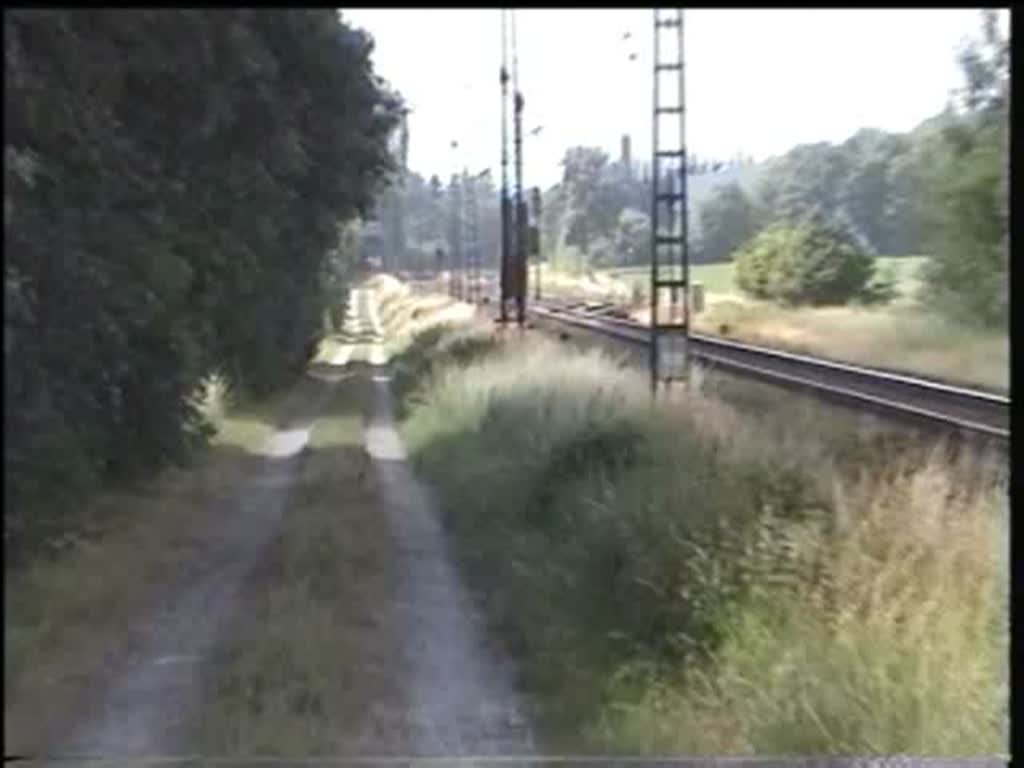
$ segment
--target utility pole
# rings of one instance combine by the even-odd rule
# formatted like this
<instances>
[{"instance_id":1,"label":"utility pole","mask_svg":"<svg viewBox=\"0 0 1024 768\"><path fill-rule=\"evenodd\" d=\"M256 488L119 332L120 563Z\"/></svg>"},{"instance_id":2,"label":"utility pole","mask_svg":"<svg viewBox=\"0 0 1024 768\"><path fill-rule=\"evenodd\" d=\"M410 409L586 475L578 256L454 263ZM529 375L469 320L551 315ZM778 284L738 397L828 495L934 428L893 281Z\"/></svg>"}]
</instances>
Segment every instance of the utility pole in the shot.
<instances>
[{"instance_id":1,"label":"utility pole","mask_svg":"<svg viewBox=\"0 0 1024 768\"><path fill-rule=\"evenodd\" d=\"M541 260L540 233L542 214L542 197L539 187L534 187L532 197L533 219L534 223L531 229L531 235L530 239L531 249L535 262L535 290L534 299L539 302L541 299Z\"/></svg>"},{"instance_id":2,"label":"utility pole","mask_svg":"<svg viewBox=\"0 0 1024 768\"><path fill-rule=\"evenodd\" d=\"M463 208L465 215L465 230L464 245L466 269L465 274L465 299L471 303L476 303L477 277L476 273L477 251L477 228L475 179L471 178L464 168L463 173Z\"/></svg>"},{"instance_id":3,"label":"utility pole","mask_svg":"<svg viewBox=\"0 0 1024 768\"><path fill-rule=\"evenodd\" d=\"M534 187L531 194L530 215L531 224L529 228L528 247L528 253L533 258L535 266L534 272L535 292L535 301L541 301L541 257L540 238L541 216L541 193L539 187ZM544 126L539 125L529 132L530 137L537 137L543 130ZM527 271L527 265L524 264L524 271ZM524 298L527 293L524 285Z\"/></svg>"},{"instance_id":4,"label":"utility pole","mask_svg":"<svg viewBox=\"0 0 1024 768\"><path fill-rule=\"evenodd\" d=\"M502 63L501 74L502 96L502 263L501 322L508 322L507 303L509 299L515 299L517 322L521 327L525 322L527 291L527 235L528 219L527 204L523 194L522 123L524 99L519 88L514 10L504 9L502 19ZM507 168L507 117L508 81L512 79L515 180L514 195L509 195ZM511 73L507 65L509 48L511 48Z\"/></svg>"},{"instance_id":5,"label":"utility pole","mask_svg":"<svg viewBox=\"0 0 1024 768\"><path fill-rule=\"evenodd\" d=\"M463 295L461 280L461 271L463 266L464 258L462 223L463 191L459 176L454 173L451 178L450 191L450 203L451 207L450 222L450 268L451 292L455 298L462 299ZM457 142L452 142L453 147Z\"/></svg>"},{"instance_id":6,"label":"utility pole","mask_svg":"<svg viewBox=\"0 0 1024 768\"><path fill-rule=\"evenodd\" d=\"M522 116L524 105L524 99L519 87L515 19L513 14L511 21L512 67L514 98L514 129L516 182L515 197L516 220L515 225L515 286L517 313L517 324L524 326L527 294L527 205L523 192L523 167Z\"/></svg>"},{"instance_id":7,"label":"utility pole","mask_svg":"<svg viewBox=\"0 0 1024 768\"><path fill-rule=\"evenodd\" d=\"M500 321L503 325L508 322L507 311L507 304L511 291L511 259L512 255L511 238L511 222L508 180L508 81L509 81L507 40L508 34L507 26L508 10L501 9L502 61L500 72L502 107L501 150L501 179L500 202L501 228L500 303Z\"/></svg>"}]
</instances>

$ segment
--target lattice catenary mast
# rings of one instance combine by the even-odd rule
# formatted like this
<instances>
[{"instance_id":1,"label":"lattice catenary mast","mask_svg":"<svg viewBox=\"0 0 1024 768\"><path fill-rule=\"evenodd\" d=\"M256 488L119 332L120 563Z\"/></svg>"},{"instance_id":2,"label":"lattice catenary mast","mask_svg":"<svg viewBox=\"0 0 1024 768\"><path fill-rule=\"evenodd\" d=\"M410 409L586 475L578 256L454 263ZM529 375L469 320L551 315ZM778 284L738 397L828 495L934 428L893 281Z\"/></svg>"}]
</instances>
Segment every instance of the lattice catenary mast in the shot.
<instances>
[{"instance_id":1,"label":"lattice catenary mast","mask_svg":"<svg viewBox=\"0 0 1024 768\"><path fill-rule=\"evenodd\" d=\"M650 309L650 366L652 390L656 393L660 384L688 379L689 273L687 203L687 170L685 136L685 95L683 10L679 8L666 11L654 10L652 189L652 223ZM664 117L675 130L662 131L661 121Z\"/></svg>"},{"instance_id":2,"label":"lattice catenary mast","mask_svg":"<svg viewBox=\"0 0 1024 768\"><path fill-rule=\"evenodd\" d=\"M503 324L508 321L507 302L513 299L516 304L517 322L521 325L525 322L527 279L527 206L523 194L522 163L522 116L524 100L518 85L517 51L514 12L509 9L502 9L502 66L500 72L500 79L502 90L502 184L501 197L502 251L500 319ZM515 165L515 183L514 196L510 194L508 179L508 82L512 79ZM511 48L512 64L510 73L508 65L509 48ZM509 31L511 35L511 45L509 45Z\"/></svg>"}]
</instances>

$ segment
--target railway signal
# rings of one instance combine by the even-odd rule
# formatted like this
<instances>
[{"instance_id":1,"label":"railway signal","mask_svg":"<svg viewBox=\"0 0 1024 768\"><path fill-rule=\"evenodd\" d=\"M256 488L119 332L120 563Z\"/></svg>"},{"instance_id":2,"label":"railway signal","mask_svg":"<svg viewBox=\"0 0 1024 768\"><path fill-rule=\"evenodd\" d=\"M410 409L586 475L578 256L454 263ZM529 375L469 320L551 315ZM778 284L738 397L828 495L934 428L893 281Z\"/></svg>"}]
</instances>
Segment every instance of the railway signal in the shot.
<instances>
[{"instance_id":1,"label":"railway signal","mask_svg":"<svg viewBox=\"0 0 1024 768\"><path fill-rule=\"evenodd\" d=\"M532 191L532 205L533 223L530 228L530 251L535 261L535 301L541 301L541 259L540 234L542 197L539 187L534 187Z\"/></svg>"},{"instance_id":2,"label":"railway signal","mask_svg":"<svg viewBox=\"0 0 1024 768\"><path fill-rule=\"evenodd\" d=\"M511 249L510 237L511 233L508 188L508 149L507 134L508 112L508 88L509 74L507 66L507 10L501 9L502 60L500 78L502 105L501 149L501 183L500 194L501 252L499 276L499 319L502 324L507 323L507 302L510 290L510 280L509 276Z\"/></svg>"},{"instance_id":3,"label":"railway signal","mask_svg":"<svg viewBox=\"0 0 1024 768\"><path fill-rule=\"evenodd\" d=\"M502 179L501 202L502 248L500 313L499 321L505 324L508 320L508 301L514 301L516 306L516 320L521 327L525 321L527 286L527 206L523 195L522 140L522 118L524 99L519 88L514 10L502 9L502 65L500 71L500 79L502 94ZM508 83L512 82L515 179L514 195L510 194L508 179ZM511 52L511 69L507 64Z\"/></svg>"}]
</instances>

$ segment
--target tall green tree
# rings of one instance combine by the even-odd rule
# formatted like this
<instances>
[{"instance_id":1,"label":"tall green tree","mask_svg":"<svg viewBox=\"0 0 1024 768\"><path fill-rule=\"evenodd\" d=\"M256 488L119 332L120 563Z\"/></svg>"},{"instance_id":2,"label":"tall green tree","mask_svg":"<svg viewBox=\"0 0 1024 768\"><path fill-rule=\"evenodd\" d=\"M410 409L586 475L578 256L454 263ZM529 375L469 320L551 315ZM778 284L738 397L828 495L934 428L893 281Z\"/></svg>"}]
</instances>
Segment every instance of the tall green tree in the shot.
<instances>
[{"instance_id":1,"label":"tall green tree","mask_svg":"<svg viewBox=\"0 0 1024 768\"><path fill-rule=\"evenodd\" d=\"M630 208L624 208L620 214L614 245L618 263L624 265L644 265L650 262L651 234L651 224L649 215L645 212Z\"/></svg>"},{"instance_id":2,"label":"tall green tree","mask_svg":"<svg viewBox=\"0 0 1024 768\"><path fill-rule=\"evenodd\" d=\"M752 237L757 231L756 212L753 205L738 184L734 182L715 189L708 200L701 206L699 215L700 223L702 260L709 262L721 262L729 259L735 250Z\"/></svg>"},{"instance_id":3,"label":"tall green tree","mask_svg":"<svg viewBox=\"0 0 1024 768\"><path fill-rule=\"evenodd\" d=\"M10 540L69 522L55 511L79 509L80 494L104 480L135 474L170 460L182 460L206 433L195 397L204 378L219 370L236 385L258 392L278 387L305 359L322 326L329 255L338 246L338 224L364 213L383 186L393 165L385 143L396 122L398 103L372 71L370 37L346 25L333 10L163 9L18 9L5 14L5 295L12 303L5 317L5 530Z\"/></svg>"},{"instance_id":4,"label":"tall green tree","mask_svg":"<svg viewBox=\"0 0 1024 768\"><path fill-rule=\"evenodd\" d=\"M764 224L781 219L796 220L816 211L836 218L841 208L843 182L848 172L848 165L842 151L827 142L815 144L799 145L768 167L759 181L758 193L762 208L762 220Z\"/></svg>"},{"instance_id":5,"label":"tall green tree","mask_svg":"<svg viewBox=\"0 0 1024 768\"><path fill-rule=\"evenodd\" d=\"M841 191L840 205L850 224L865 246L878 253L905 254L915 249L916 237L911 206L912 191L909 185L912 178L912 139L909 135L892 134L874 129L863 129L839 147L846 160L848 174Z\"/></svg>"},{"instance_id":6,"label":"tall green tree","mask_svg":"<svg viewBox=\"0 0 1024 768\"><path fill-rule=\"evenodd\" d=\"M609 172L608 155L600 149L585 147L575 147L567 150L563 162L563 184L567 194L570 209L568 230L566 236L567 244L578 246L584 254L588 254L592 242L599 238L612 238L624 200L620 190L612 179Z\"/></svg>"},{"instance_id":7,"label":"tall green tree","mask_svg":"<svg viewBox=\"0 0 1024 768\"><path fill-rule=\"evenodd\" d=\"M566 222L568 207L567 195L563 184L559 183L554 185L544 193L541 220L541 249L547 259L559 252L565 237Z\"/></svg>"},{"instance_id":8,"label":"tall green tree","mask_svg":"<svg viewBox=\"0 0 1024 768\"><path fill-rule=\"evenodd\" d=\"M1007 153L1009 64L1008 41L1000 35L994 10L983 11L981 34L966 45L959 56L965 83L953 108L946 112L941 128L929 136L920 154L918 188L920 194L919 209L931 256L923 273L927 299L940 309L962 320L995 327L1005 326L1009 315Z\"/></svg>"}]
</instances>

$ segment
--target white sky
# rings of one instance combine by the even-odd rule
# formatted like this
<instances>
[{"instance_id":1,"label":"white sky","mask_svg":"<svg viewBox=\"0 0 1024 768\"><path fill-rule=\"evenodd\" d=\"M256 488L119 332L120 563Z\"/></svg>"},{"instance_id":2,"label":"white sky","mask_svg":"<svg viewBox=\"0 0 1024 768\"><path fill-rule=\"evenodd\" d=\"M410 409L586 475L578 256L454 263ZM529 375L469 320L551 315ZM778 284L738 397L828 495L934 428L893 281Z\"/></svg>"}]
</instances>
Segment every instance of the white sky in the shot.
<instances>
[{"instance_id":1,"label":"white sky","mask_svg":"<svg viewBox=\"0 0 1024 768\"><path fill-rule=\"evenodd\" d=\"M688 151L721 160L743 151L759 160L806 141L841 141L866 125L894 131L908 130L943 107L951 89L961 84L955 49L964 37L978 35L981 14L975 9L698 9L685 11L685 48ZM650 9L525 9L516 11L520 84L525 99L523 134L543 125L541 135L524 137L524 184L548 186L561 178L559 161L569 145L601 146L617 159L622 133L631 133L634 159L649 160L651 132L653 27ZM411 106L409 165L414 172L446 178L457 168L477 172L491 166L496 183L500 172L501 100L498 75L501 59L500 10L492 9L342 9L343 18L369 31L376 41L375 70L403 94ZM1008 12L1002 11L1003 31L1008 34ZM449 143L460 141L457 157Z\"/></svg>"}]
</instances>

